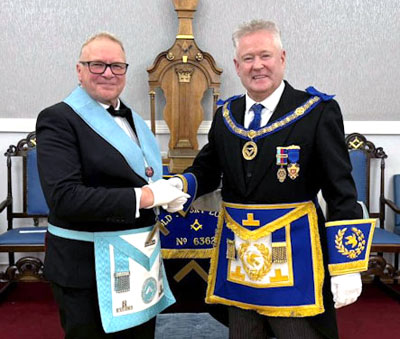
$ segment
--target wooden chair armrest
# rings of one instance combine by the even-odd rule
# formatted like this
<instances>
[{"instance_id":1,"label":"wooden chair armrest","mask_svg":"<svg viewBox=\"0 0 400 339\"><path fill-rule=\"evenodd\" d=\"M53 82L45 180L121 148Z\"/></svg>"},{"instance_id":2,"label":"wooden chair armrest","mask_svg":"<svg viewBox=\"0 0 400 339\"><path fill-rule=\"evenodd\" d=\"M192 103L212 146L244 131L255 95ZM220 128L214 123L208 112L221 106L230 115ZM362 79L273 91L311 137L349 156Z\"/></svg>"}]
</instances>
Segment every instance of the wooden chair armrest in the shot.
<instances>
[{"instance_id":1,"label":"wooden chair armrest","mask_svg":"<svg viewBox=\"0 0 400 339\"><path fill-rule=\"evenodd\" d=\"M0 212L1 212L8 206L12 203L12 198L10 197L8 197L0 203Z\"/></svg>"},{"instance_id":2,"label":"wooden chair armrest","mask_svg":"<svg viewBox=\"0 0 400 339\"><path fill-rule=\"evenodd\" d=\"M395 213L399 213L400 215L400 207L399 207L392 201L388 199L384 198L383 200L384 204L389 206Z\"/></svg>"}]
</instances>

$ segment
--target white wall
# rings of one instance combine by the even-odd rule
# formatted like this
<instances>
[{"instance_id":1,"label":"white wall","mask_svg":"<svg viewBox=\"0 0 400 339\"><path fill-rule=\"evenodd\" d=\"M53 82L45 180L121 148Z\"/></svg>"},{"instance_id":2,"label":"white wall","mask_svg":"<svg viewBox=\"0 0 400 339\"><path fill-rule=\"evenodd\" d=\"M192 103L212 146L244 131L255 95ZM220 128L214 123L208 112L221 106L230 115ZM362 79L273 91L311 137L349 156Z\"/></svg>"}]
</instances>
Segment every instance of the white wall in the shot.
<instances>
[{"instance_id":1,"label":"white wall","mask_svg":"<svg viewBox=\"0 0 400 339\"><path fill-rule=\"evenodd\" d=\"M278 0L199 0L193 24L195 40L199 47L213 56L218 66L223 69L221 94L223 98L244 92L234 70L231 33L238 24L254 18L262 18L277 21L282 31L282 39L287 52L287 80L297 88L303 89L311 85L326 93L336 94L346 120L352 121L371 120L400 120L398 88L400 51L400 11L399 0L312 0L308 1ZM0 8L0 65L1 69L0 86L1 118L35 118L43 108L62 100L77 83L75 67L81 44L90 35L101 30L107 30L119 36L125 44L129 66L126 89L123 94L126 101L146 119L150 118L150 111L146 68L151 66L157 55L171 47L178 29L178 20L171 0L2 0ZM210 117L212 113L210 105L205 113Z\"/></svg>"}]
</instances>

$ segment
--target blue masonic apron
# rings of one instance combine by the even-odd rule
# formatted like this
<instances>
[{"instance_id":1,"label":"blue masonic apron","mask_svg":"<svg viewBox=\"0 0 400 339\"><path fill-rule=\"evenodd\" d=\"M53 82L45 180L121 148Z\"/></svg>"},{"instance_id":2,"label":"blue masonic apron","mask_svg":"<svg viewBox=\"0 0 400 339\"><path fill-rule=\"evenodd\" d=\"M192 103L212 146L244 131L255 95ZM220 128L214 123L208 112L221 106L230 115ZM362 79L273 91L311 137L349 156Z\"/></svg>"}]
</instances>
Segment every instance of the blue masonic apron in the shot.
<instances>
[{"instance_id":1,"label":"blue masonic apron","mask_svg":"<svg viewBox=\"0 0 400 339\"><path fill-rule=\"evenodd\" d=\"M217 303L255 310L259 313L270 316L298 317L313 316L324 312L322 296L322 289L324 274L322 255L319 238L317 217L315 207L312 202L282 204L276 205L251 205L228 203L224 202L220 212L216 235L216 248L211 260L206 301L210 303Z\"/></svg>"},{"instance_id":2,"label":"blue masonic apron","mask_svg":"<svg viewBox=\"0 0 400 339\"><path fill-rule=\"evenodd\" d=\"M98 232L92 233L67 230L51 225L48 230L55 235L67 238L94 242L97 289L102 324L106 333L116 332L142 324L152 318L175 302L167 281L162 259L159 232L156 233L150 244L145 242L153 227L149 227L117 232ZM157 180L162 178L162 167L160 153L155 138L141 117L132 110L132 115L140 147L123 131L105 109L90 97L83 88L77 87L64 101L99 135L121 153L134 172L147 181L145 170L146 166L151 166L154 170L153 180Z\"/></svg>"}]
</instances>

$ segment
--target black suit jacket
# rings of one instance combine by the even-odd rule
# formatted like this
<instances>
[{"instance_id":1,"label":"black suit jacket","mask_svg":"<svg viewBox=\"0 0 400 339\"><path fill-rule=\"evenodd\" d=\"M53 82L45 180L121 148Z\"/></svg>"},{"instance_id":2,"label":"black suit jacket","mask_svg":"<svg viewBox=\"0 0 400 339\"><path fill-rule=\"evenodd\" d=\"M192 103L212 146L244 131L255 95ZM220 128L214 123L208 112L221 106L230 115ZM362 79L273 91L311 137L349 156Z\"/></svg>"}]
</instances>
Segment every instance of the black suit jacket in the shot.
<instances>
[{"instance_id":1,"label":"black suit jacket","mask_svg":"<svg viewBox=\"0 0 400 339\"><path fill-rule=\"evenodd\" d=\"M320 189L327 203L329 220L358 219L362 217L361 209L356 201L356 190L351 174L351 166L347 149L345 144L342 114L336 101L332 100L320 104L310 113L291 125L258 141L258 153L255 159L251 161L244 160L242 156L242 148L244 141L230 132L224 122L221 108L217 109L209 134L209 142L199 153L192 166L185 171L194 173L198 181L198 195L215 190L222 180L222 196L224 201L249 204L267 204L299 202L315 200ZM289 146L291 145L300 146L299 175L294 181L288 177L282 184L277 178L276 151L278 146ZM270 120L272 122L287 114L306 102L311 96L305 92L296 90L285 81L285 88L277 107ZM328 337L337 338L336 325L328 274L326 274L324 289L324 304L326 311L323 315L314 317L313 321ZM245 96L231 102L231 110L235 120L243 126L245 103ZM324 257L324 264L327 269L327 260L325 228L325 220L321 209L317 208L321 241Z\"/></svg>"},{"instance_id":2,"label":"black suit jacket","mask_svg":"<svg viewBox=\"0 0 400 339\"><path fill-rule=\"evenodd\" d=\"M50 210L49 223L67 229L93 232L102 231L117 231L154 225L155 216L152 210L140 209L140 218L135 219L136 199L134 188L147 184L145 180L134 172L120 153L94 131L65 103L59 103L42 111L39 115L36 128L37 138L38 166L43 191ZM95 287L94 258L93 243L65 239L48 234L45 261L45 275L47 279L67 287Z\"/></svg>"}]
</instances>

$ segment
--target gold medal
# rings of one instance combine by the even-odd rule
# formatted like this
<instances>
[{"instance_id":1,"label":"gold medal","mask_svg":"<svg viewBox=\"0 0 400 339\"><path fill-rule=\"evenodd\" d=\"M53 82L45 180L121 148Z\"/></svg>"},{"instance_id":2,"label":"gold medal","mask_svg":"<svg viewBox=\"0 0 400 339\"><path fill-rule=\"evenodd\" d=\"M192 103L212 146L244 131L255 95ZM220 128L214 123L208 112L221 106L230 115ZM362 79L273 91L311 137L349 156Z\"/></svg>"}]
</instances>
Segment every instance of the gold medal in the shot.
<instances>
[{"instance_id":1,"label":"gold medal","mask_svg":"<svg viewBox=\"0 0 400 339\"><path fill-rule=\"evenodd\" d=\"M286 177L286 171L284 167L283 169L282 165L278 170L277 173L277 177L279 181L279 182L283 183L285 181Z\"/></svg>"},{"instance_id":2,"label":"gold medal","mask_svg":"<svg viewBox=\"0 0 400 339\"><path fill-rule=\"evenodd\" d=\"M289 164L287 169L288 171L289 178L293 180L297 178L299 174L300 168L298 164L296 163L291 163L292 164Z\"/></svg>"},{"instance_id":3,"label":"gold medal","mask_svg":"<svg viewBox=\"0 0 400 339\"><path fill-rule=\"evenodd\" d=\"M249 141L245 143L242 149L242 154L245 160L251 160L255 158L257 154L258 150L257 145L256 143L252 141Z\"/></svg>"}]
</instances>

